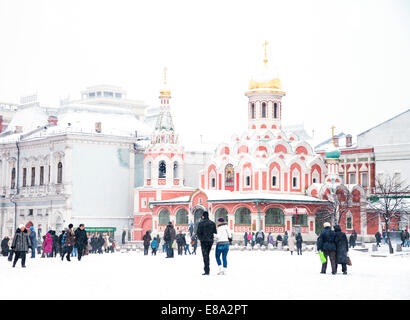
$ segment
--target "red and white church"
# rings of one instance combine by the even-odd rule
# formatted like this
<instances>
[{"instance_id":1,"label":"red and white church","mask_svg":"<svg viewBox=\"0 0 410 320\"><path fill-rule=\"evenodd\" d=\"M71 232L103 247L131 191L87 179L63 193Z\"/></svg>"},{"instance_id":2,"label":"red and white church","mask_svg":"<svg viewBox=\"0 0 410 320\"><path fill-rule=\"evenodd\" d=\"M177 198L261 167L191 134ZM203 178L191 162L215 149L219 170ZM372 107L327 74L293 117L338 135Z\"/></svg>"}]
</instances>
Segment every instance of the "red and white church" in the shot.
<instances>
[{"instance_id":1,"label":"red and white church","mask_svg":"<svg viewBox=\"0 0 410 320\"><path fill-rule=\"evenodd\" d=\"M173 125L169 102L171 98L170 92L167 88L160 92L161 112L152 136L151 144L146 148L144 159L145 174L143 187L136 189L133 240L140 240L146 230L152 230L153 234L162 234L168 222L172 221L177 230L187 231L189 222L192 221L196 227L204 210L208 211L211 219L215 221L221 216L225 217L234 236L234 240L242 240L244 233L262 230L266 233L281 234L285 232L301 232L304 240L315 240L322 227L322 223L317 223L317 216L326 210L330 194L336 194L346 188L353 196L351 208L341 221L342 229L348 233L355 230L359 236L374 235L377 229L369 228L366 215L366 191L360 184L343 184L343 168L340 164L341 151L334 147L323 154L316 154L309 142L298 139L298 135L282 131L282 115L285 110L282 99L286 96L279 79L272 77L266 53L261 72L250 81L248 90L244 93L248 98L248 129L240 135L234 134L229 142L220 143L212 157L199 174L199 189L195 189L183 186L184 154ZM368 175L375 175L368 166ZM348 154L354 154L355 150L351 148Z\"/></svg>"}]
</instances>

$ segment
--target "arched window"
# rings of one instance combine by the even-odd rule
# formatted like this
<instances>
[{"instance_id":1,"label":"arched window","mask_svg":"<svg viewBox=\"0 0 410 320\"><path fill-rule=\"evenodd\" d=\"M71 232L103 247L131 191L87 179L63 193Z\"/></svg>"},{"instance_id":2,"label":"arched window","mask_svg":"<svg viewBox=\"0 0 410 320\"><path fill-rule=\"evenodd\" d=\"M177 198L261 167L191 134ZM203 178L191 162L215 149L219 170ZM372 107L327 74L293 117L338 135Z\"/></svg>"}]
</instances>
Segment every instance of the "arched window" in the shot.
<instances>
[{"instance_id":1,"label":"arched window","mask_svg":"<svg viewBox=\"0 0 410 320\"><path fill-rule=\"evenodd\" d=\"M15 189L16 174L16 170L17 169L13 168L11 174L11 189Z\"/></svg>"},{"instance_id":2,"label":"arched window","mask_svg":"<svg viewBox=\"0 0 410 320\"><path fill-rule=\"evenodd\" d=\"M170 220L170 214L168 210L166 209L162 209L159 213L159 225L168 225L168 224Z\"/></svg>"},{"instance_id":3,"label":"arched window","mask_svg":"<svg viewBox=\"0 0 410 320\"><path fill-rule=\"evenodd\" d=\"M245 179L244 183L246 188L251 186L251 173L249 169L250 168L246 168L244 172Z\"/></svg>"},{"instance_id":4,"label":"arched window","mask_svg":"<svg viewBox=\"0 0 410 320\"><path fill-rule=\"evenodd\" d=\"M32 167L31 170L31 186L35 186L35 167Z\"/></svg>"},{"instance_id":5,"label":"arched window","mask_svg":"<svg viewBox=\"0 0 410 320\"><path fill-rule=\"evenodd\" d=\"M150 160L147 164L146 171L147 169L146 173L147 175L147 179L151 179L151 167L152 165Z\"/></svg>"},{"instance_id":6,"label":"arched window","mask_svg":"<svg viewBox=\"0 0 410 320\"><path fill-rule=\"evenodd\" d=\"M318 171L315 169L312 174L312 183L319 183L320 179L320 177Z\"/></svg>"},{"instance_id":7,"label":"arched window","mask_svg":"<svg viewBox=\"0 0 410 320\"><path fill-rule=\"evenodd\" d=\"M233 165L231 164L227 164L225 168L225 186L234 186L234 172Z\"/></svg>"},{"instance_id":8,"label":"arched window","mask_svg":"<svg viewBox=\"0 0 410 320\"><path fill-rule=\"evenodd\" d=\"M158 178L166 178L166 164L164 160L163 160L159 162L159 168L158 172L159 172Z\"/></svg>"},{"instance_id":9,"label":"arched window","mask_svg":"<svg viewBox=\"0 0 410 320\"><path fill-rule=\"evenodd\" d=\"M277 103L274 103L274 118L277 118Z\"/></svg>"},{"instance_id":10,"label":"arched window","mask_svg":"<svg viewBox=\"0 0 410 320\"><path fill-rule=\"evenodd\" d=\"M255 105L253 102L251 105L251 118L254 119L255 119Z\"/></svg>"},{"instance_id":11,"label":"arched window","mask_svg":"<svg viewBox=\"0 0 410 320\"><path fill-rule=\"evenodd\" d=\"M63 170L63 166L61 162L59 162L58 165L57 179L57 183L61 184L62 182Z\"/></svg>"},{"instance_id":12,"label":"arched window","mask_svg":"<svg viewBox=\"0 0 410 320\"><path fill-rule=\"evenodd\" d=\"M284 225L284 215L283 211L279 208L270 208L266 211L265 216L265 225Z\"/></svg>"},{"instance_id":13,"label":"arched window","mask_svg":"<svg viewBox=\"0 0 410 320\"><path fill-rule=\"evenodd\" d=\"M209 178L210 179L209 184L209 188L214 189L216 188L216 174L214 170L213 169L210 173Z\"/></svg>"},{"instance_id":14,"label":"arched window","mask_svg":"<svg viewBox=\"0 0 410 320\"><path fill-rule=\"evenodd\" d=\"M294 169L292 173L292 187L296 189L299 188L300 179L299 178L299 171L296 169Z\"/></svg>"},{"instance_id":15,"label":"arched window","mask_svg":"<svg viewBox=\"0 0 410 320\"><path fill-rule=\"evenodd\" d=\"M266 118L266 104L264 101L262 104L262 118Z\"/></svg>"},{"instance_id":16,"label":"arched window","mask_svg":"<svg viewBox=\"0 0 410 320\"><path fill-rule=\"evenodd\" d=\"M275 166L271 172L271 186L274 187L278 187L279 183L279 173L277 168Z\"/></svg>"},{"instance_id":17,"label":"arched window","mask_svg":"<svg viewBox=\"0 0 410 320\"><path fill-rule=\"evenodd\" d=\"M179 169L178 162L175 161L173 167L173 173L174 179L178 179L179 177Z\"/></svg>"},{"instance_id":18,"label":"arched window","mask_svg":"<svg viewBox=\"0 0 410 320\"><path fill-rule=\"evenodd\" d=\"M220 217L223 217L226 223L227 221L228 223L228 213L226 209L224 208L218 208L215 213L215 222L217 222Z\"/></svg>"},{"instance_id":19,"label":"arched window","mask_svg":"<svg viewBox=\"0 0 410 320\"><path fill-rule=\"evenodd\" d=\"M242 208L238 208L235 213L235 225L250 225L251 223L251 213L249 209L245 207L240 207Z\"/></svg>"},{"instance_id":20,"label":"arched window","mask_svg":"<svg viewBox=\"0 0 410 320\"><path fill-rule=\"evenodd\" d=\"M181 208L181 209L178 210L176 214L176 225L187 225L188 223L188 214L186 209Z\"/></svg>"}]
</instances>

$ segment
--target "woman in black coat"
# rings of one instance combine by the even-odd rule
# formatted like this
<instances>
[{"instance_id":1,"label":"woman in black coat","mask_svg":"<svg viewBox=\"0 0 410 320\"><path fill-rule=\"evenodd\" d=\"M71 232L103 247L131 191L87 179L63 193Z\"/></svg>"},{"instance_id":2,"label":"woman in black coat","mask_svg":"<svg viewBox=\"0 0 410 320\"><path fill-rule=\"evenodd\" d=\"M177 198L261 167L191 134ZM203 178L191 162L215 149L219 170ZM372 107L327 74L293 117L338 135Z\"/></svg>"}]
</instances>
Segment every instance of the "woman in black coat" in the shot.
<instances>
[{"instance_id":1,"label":"woman in black coat","mask_svg":"<svg viewBox=\"0 0 410 320\"><path fill-rule=\"evenodd\" d=\"M296 236L296 241L297 253L298 255L302 255L302 247L303 239L300 233L299 232Z\"/></svg>"},{"instance_id":2,"label":"woman in black coat","mask_svg":"<svg viewBox=\"0 0 410 320\"><path fill-rule=\"evenodd\" d=\"M149 230L145 232L147 233L143 236L144 255L148 255L148 251L150 243L152 239L150 235L150 231Z\"/></svg>"},{"instance_id":3,"label":"woman in black coat","mask_svg":"<svg viewBox=\"0 0 410 320\"><path fill-rule=\"evenodd\" d=\"M8 256L9 252L9 240L10 240L8 236L5 236L1 243L1 248L3 257L4 256Z\"/></svg>"},{"instance_id":4,"label":"woman in black coat","mask_svg":"<svg viewBox=\"0 0 410 320\"><path fill-rule=\"evenodd\" d=\"M348 258L347 254L349 246L346 234L342 232L340 226L335 224L334 229L335 233L336 253L336 273L337 271L337 265L340 264L342 265L342 270L343 274L347 274L347 266Z\"/></svg>"}]
</instances>

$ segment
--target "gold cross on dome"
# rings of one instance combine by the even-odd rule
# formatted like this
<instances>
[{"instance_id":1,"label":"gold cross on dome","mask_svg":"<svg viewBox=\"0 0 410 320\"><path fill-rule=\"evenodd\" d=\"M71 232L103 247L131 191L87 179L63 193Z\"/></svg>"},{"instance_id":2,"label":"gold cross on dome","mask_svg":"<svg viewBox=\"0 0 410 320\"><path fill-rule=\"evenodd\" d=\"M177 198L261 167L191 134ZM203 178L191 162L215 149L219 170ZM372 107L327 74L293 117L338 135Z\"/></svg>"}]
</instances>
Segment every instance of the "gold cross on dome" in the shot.
<instances>
[{"instance_id":1,"label":"gold cross on dome","mask_svg":"<svg viewBox=\"0 0 410 320\"><path fill-rule=\"evenodd\" d=\"M167 73L166 75L167 71L167 67L164 67L164 85L168 84L167 83L166 77Z\"/></svg>"},{"instance_id":2,"label":"gold cross on dome","mask_svg":"<svg viewBox=\"0 0 410 320\"><path fill-rule=\"evenodd\" d=\"M267 60L267 45L269 44L267 40L265 40L265 42L263 43L265 55L264 63L265 62L266 64Z\"/></svg>"},{"instance_id":3,"label":"gold cross on dome","mask_svg":"<svg viewBox=\"0 0 410 320\"><path fill-rule=\"evenodd\" d=\"M333 124L331 128L332 132L332 142L334 146L334 131L335 127Z\"/></svg>"}]
</instances>

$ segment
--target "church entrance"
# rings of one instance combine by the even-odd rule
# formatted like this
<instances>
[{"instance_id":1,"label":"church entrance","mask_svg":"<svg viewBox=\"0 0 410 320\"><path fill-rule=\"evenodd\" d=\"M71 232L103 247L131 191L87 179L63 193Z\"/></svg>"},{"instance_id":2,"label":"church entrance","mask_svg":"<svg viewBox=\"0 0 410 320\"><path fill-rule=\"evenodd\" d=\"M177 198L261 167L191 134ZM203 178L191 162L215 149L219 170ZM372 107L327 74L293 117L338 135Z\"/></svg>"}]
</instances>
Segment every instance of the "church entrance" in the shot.
<instances>
[{"instance_id":1,"label":"church entrance","mask_svg":"<svg viewBox=\"0 0 410 320\"><path fill-rule=\"evenodd\" d=\"M202 208L197 208L193 210L194 220L194 233L198 232L197 231L198 225L201 220L202 215L205 210Z\"/></svg>"}]
</instances>

